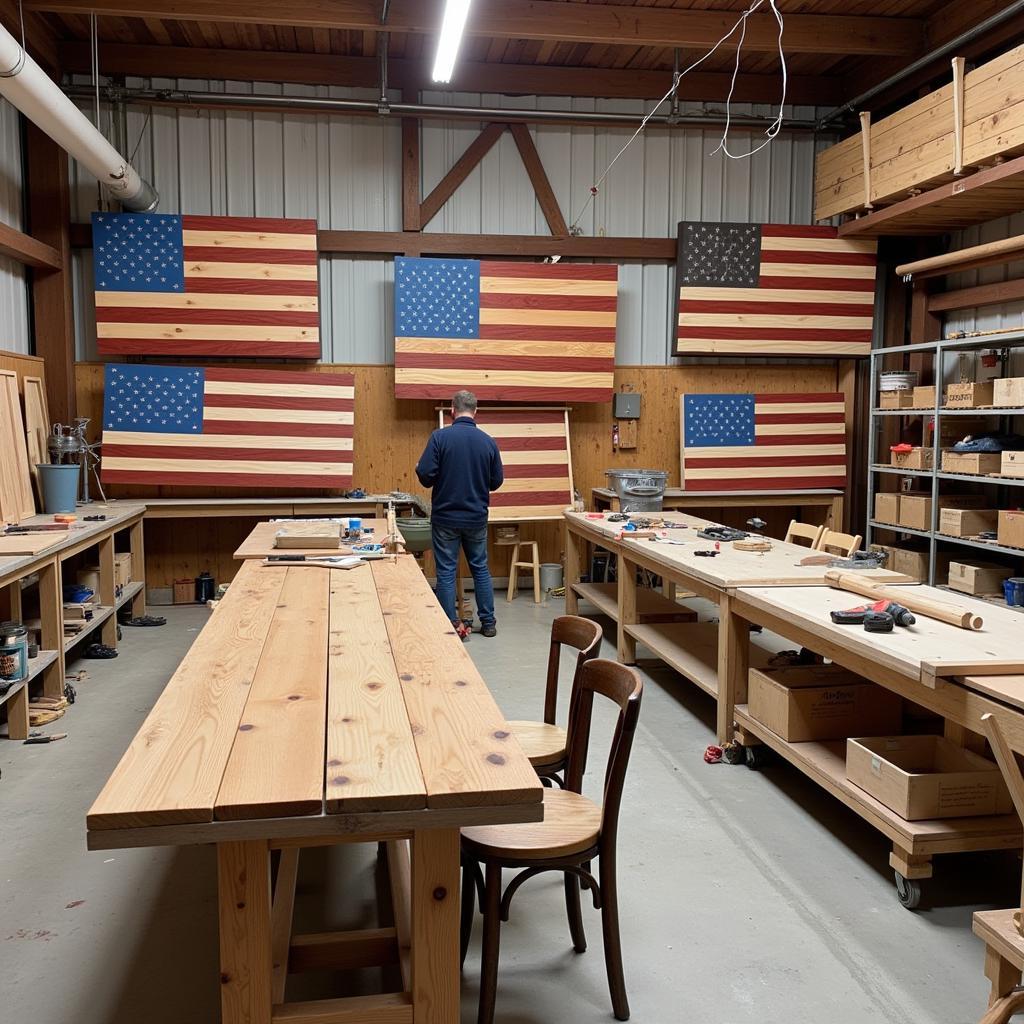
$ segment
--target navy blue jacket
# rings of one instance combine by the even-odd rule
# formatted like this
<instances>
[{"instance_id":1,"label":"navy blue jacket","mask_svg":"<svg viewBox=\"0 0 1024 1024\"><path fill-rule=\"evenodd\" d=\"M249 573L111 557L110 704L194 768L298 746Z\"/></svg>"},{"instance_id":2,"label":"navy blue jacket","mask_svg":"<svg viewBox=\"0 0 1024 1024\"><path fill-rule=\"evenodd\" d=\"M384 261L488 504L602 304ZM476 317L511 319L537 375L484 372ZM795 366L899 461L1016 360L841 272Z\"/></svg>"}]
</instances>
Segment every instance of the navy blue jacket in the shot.
<instances>
[{"instance_id":1,"label":"navy blue jacket","mask_svg":"<svg viewBox=\"0 0 1024 1024\"><path fill-rule=\"evenodd\" d=\"M432 524L451 528L471 528L485 525L488 517L489 493L501 487L504 477L500 454L495 440L477 427L472 416L459 416L450 426L433 432L416 467L416 474L422 485L432 488Z\"/></svg>"}]
</instances>

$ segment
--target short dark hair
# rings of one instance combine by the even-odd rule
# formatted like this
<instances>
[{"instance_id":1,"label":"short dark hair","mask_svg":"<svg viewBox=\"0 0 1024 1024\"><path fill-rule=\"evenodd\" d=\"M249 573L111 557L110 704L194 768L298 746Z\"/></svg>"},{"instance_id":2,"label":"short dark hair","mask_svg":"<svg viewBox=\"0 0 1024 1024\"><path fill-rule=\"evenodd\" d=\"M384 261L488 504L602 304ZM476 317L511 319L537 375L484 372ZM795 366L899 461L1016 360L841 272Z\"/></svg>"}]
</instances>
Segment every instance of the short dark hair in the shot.
<instances>
[{"instance_id":1,"label":"short dark hair","mask_svg":"<svg viewBox=\"0 0 1024 1024\"><path fill-rule=\"evenodd\" d=\"M452 406L453 410L456 414L463 413L474 413L477 409L477 398L470 390L460 390L455 393L452 398Z\"/></svg>"}]
</instances>

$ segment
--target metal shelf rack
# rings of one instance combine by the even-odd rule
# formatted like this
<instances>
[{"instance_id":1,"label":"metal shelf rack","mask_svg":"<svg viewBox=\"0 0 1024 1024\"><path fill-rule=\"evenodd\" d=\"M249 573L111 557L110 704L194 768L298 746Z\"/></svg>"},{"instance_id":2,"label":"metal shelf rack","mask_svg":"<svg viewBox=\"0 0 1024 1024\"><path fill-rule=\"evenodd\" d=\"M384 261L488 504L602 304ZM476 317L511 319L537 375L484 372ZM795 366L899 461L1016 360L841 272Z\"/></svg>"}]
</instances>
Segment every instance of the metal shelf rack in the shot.
<instances>
[{"instance_id":1,"label":"metal shelf rack","mask_svg":"<svg viewBox=\"0 0 1024 1024\"><path fill-rule=\"evenodd\" d=\"M934 585L938 582L935 577L937 548L940 543L987 551L1024 560L1024 550L938 533L940 481L955 481L1011 489L996 493L1008 496L996 503L1002 508L1024 503L1024 496L1014 489L1024 487L1024 479L941 472L941 422L943 418L965 416L1000 416L1002 430L1009 431L1013 417L1024 416L1024 408L945 409L942 405L942 387L946 372L951 367L947 357L963 351L977 349L1024 348L1024 330L976 337L947 339L926 343L876 348L870 354L871 390L870 428L868 442L868 476L865 545L874 542L874 533L879 530L928 540L928 583ZM934 358L935 393L933 407L921 409L883 410L878 408L879 376L887 357L908 353L931 353ZM879 522L874 519L876 480L881 474L928 479L932 496L930 530L918 530ZM879 434L882 421L888 417L932 417L934 424L932 439L932 468L928 470L912 470L879 464Z\"/></svg>"}]
</instances>

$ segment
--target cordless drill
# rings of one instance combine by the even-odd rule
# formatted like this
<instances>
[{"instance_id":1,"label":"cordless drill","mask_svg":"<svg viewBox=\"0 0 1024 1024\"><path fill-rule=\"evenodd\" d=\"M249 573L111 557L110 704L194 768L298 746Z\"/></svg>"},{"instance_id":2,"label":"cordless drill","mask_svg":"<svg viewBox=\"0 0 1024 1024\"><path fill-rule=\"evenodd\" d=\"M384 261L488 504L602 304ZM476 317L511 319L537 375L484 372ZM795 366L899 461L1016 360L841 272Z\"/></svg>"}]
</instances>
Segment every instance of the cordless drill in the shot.
<instances>
[{"instance_id":1,"label":"cordless drill","mask_svg":"<svg viewBox=\"0 0 1024 1024\"><path fill-rule=\"evenodd\" d=\"M837 624L863 624L865 631L880 633L892 632L894 625L909 626L916 622L915 616L905 607L891 600L883 599L874 603L838 611L831 611L830 616L832 621Z\"/></svg>"}]
</instances>

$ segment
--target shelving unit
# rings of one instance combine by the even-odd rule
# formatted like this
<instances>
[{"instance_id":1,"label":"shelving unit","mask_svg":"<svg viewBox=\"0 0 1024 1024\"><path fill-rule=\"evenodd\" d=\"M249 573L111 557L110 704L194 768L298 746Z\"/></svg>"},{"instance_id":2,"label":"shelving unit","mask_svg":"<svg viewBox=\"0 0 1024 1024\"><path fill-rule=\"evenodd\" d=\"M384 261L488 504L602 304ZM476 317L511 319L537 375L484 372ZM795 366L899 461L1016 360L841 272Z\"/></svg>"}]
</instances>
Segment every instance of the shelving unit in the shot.
<instances>
[{"instance_id":1,"label":"shelving unit","mask_svg":"<svg viewBox=\"0 0 1024 1024\"><path fill-rule=\"evenodd\" d=\"M1009 489L1005 492L997 491L995 504L1001 508L1024 503L1024 497L1016 489L1024 486L1024 480L999 476L950 473L941 471L941 426L943 419L962 417L996 417L1002 420L1001 429L1009 431L1013 417L1024 416L1024 407L989 407L966 409L949 409L942 406L942 387L951 364L948 358L960 352L981 349L1009 349L1024 348L1024 330L998 334L873 349L870 358L871 386L871 406L868 445L869 477L867 491L866 529L865 546L877 541L874 532L881 530L893 534L917 537L928 541L928 583L934 585L938 582L935 577L938 544L948 544L1018 558L1024 561L1024 549L1009 548L996 543L938 533L940 484L943 480ZM934 360L934 405L926 408L888 410L878 409L879 377L887 357L912 353L931 354ZM929 480L932 499L930 529L922 530L880 522L874 516L877 476L892 475ZM932 469L904 469L879 463L879 421L889 417L933 419L934 425L931 442L933 453Z\"/></svg>"}]
</instances>

